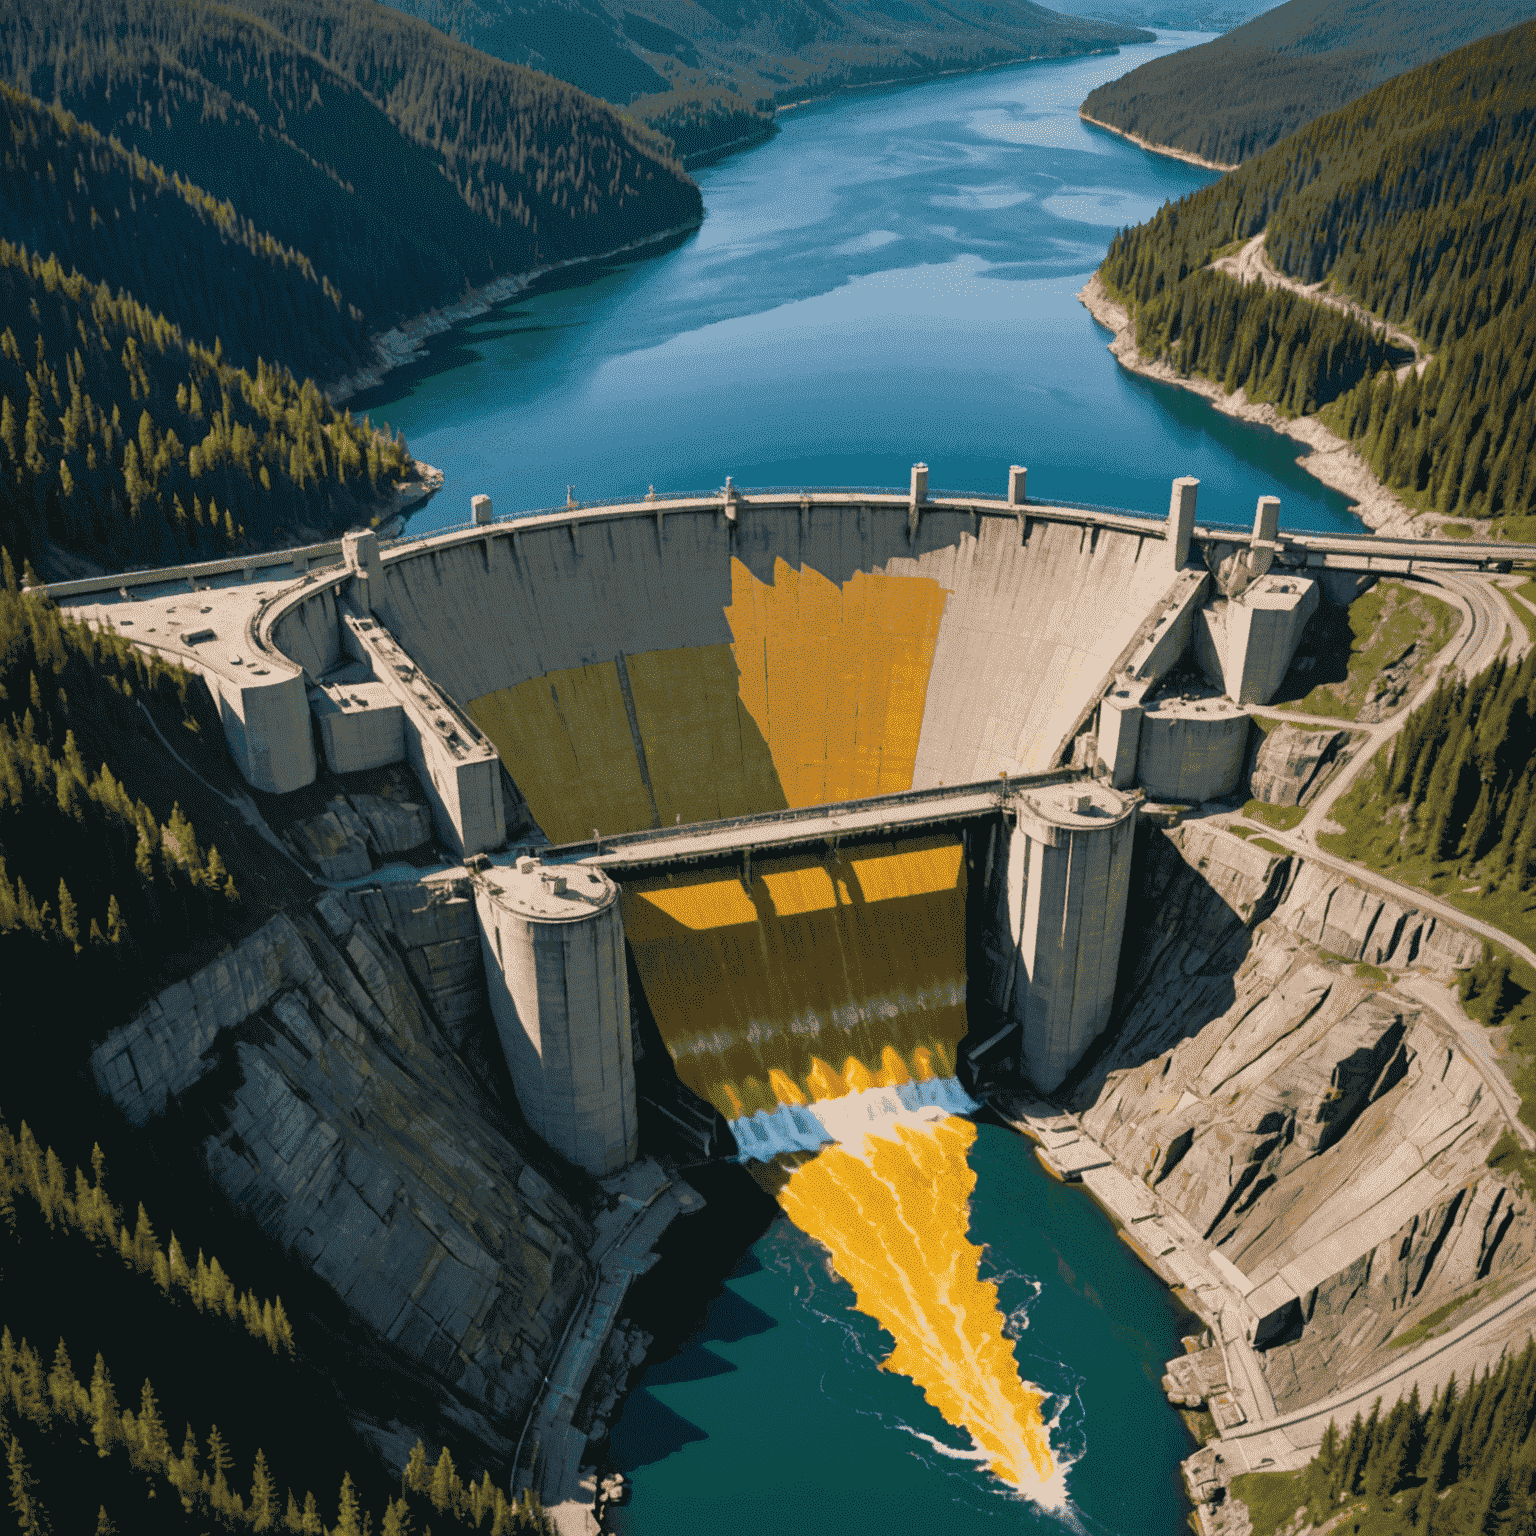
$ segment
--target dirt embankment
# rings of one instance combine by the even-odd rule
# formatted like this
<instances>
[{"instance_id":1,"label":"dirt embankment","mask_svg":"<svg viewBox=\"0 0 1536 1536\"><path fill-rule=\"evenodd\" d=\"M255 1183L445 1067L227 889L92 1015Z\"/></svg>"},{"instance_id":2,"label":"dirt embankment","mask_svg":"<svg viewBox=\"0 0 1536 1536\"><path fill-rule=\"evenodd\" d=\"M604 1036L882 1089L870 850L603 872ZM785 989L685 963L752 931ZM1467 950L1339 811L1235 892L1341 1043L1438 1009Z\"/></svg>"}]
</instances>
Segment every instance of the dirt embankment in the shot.
<instances>
[{"instance_id":1,"label":"dirt embankment","mask_svg":"<svg viewBox=\"0 0 1536 1536\"><path fill-rule=\"evenodd\" d=\"M1210 170L1227 172L1237 169L1237 165L1213 161L1192 153L1150 141L1134 133L1093 117L1080 109L1079 116L1084 122L1113 133L1150 152L1176 159Z\"/></svg>"}]
</instances>

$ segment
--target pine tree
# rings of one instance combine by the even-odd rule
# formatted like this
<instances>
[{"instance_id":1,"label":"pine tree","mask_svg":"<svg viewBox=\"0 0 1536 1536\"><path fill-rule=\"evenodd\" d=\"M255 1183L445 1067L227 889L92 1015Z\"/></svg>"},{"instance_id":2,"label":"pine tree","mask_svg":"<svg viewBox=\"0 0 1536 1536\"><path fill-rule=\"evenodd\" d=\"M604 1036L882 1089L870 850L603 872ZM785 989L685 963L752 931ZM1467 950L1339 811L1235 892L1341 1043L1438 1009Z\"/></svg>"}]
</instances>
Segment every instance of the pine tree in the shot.
<instances>
[{"instance_id":1,"label":"pine tree","mask_svg":"<svg viewBox=\"0 0 1536 1536\"><path fill-rule=\"evenodd\" d=\"M259 1533L271 1530L277 1518L277 1494L262 1450L258 1448L255 1457L248 1508L248 1516L253 1531Z\"/></svg>"},{"instance_id":2,"label":"pine tree","mask_svg":"<svg viewBox=\"0 0 1536 1536\"><path fill-rule=\"evenodd\" d=\"M19 1440L11 1435L6 1442L10 1506L15 1515L20 1536L47 1536L49 1526L46 1513L36 1495L36 1484Z\"/></svg>"},{"instance_id":3,"label":"pine tree","mask_svg":"<svg viewBox=\"0 0 1536 1536\"><path fill-rule=\"evenodd\" d=\"M453 1506L458 1488L458 1479L452 1458L446 1445L442 1449L431 1478L430 1497L434 1508L441 1513L447 1511Z\"/></svg>"},{"instance_id":4,"label":"pine tree","mask_svg":"<svg viewBox=\"0 0 1536 1536\"><path fill-rule=\"evenodd\" d=\"M419 1438L409 1455L402 1481L405 1490L420 1494L425 1493L430 1485L431 1475L424 1445Z\"/></svg>"},{"instance_id":5,"label":"pine tree","mask_svg":"<svg viewBox=\"0 0 1536 1536\"><path fill-rule=\"evenodd\" d=\"M92 1435L99 1457L106 1457L122 1437L121 1413L117 1403L113 1386L102 1355L98 1351L89 1395Z\"/></svg>"},{"instance_id":6,"label":"pine tree","mask_svg":"<svg viewBox=\"0 0 1536 1536\"><path fill-rule=\"evenodd\" d=\"M81 952L79 919L76 905L62 876L58 887L59 921L61 931L77 955Z\"/></svg>"},{"instance_id":7,"label":"pine tree","mask_svg":"<svg viewBox=\"0 0 1536 1536\"><path fill-rule=\"evenodd\" d=\"M349 1473L345 1473L340 1492L338 1521L330 1536L363 1536L362 1519L355 1489Z\"/></svg>"}]
</instances>

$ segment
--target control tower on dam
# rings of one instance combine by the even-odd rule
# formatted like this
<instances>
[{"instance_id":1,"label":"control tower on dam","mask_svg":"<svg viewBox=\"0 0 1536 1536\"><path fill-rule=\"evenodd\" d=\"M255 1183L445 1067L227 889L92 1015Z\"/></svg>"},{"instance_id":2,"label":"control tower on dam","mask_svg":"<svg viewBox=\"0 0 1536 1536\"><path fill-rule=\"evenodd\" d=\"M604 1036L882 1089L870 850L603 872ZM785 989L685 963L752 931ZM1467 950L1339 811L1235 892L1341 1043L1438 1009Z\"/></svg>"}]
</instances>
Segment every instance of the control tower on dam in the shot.
<instances>
[{"instance_id":1,"label":"control tower on dam","mask_svg":"<svg viewBox=\"0 0 1536 1536\"><path fill-rule=\"evenodd\" d=\"M408 760L429 802L440 841L471 865L496 1022L528 1120L575 1162L605 1173L635 1156L635 1074L626 1027L633 978L692 1089L732 1120L867 1085L950 1077L974 1051L1002 1054L1043 1090L1057 1087L1109 1021L1123 927L1137 802L1147 794L1205 800L1235 787L1245 706L1271 696L1319 599L1308 549L1279 533L1277 501L1261 500L1252 532L1196 526L1197 482L1174 481L1166 518L1029 501L1020 468L1002 498L931 496L920 464L906 492L795 491L647 500L497 521L481 496L468 526L387 548L364 532L286 569L190 568L61 589L78 611L199 672L217 697L235 758L252 783L279 794L311 782L321 764L340 774ZM519 866L535 830L556 847L540 866ZM1317 563L1378 559L1329 547ZM730 1015L733 1046L707 1023Z\"/></svg>"}]
</instances>

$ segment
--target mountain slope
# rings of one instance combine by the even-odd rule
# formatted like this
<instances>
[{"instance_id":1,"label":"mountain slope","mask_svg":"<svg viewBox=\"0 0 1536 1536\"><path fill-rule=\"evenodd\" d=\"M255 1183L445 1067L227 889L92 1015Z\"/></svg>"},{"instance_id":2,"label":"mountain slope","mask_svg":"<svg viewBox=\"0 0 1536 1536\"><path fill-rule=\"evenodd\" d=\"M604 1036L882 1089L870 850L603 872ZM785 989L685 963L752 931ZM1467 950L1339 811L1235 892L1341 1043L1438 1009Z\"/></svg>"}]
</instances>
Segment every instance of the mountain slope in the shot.
<instances>
[{"instance_id":1,"label":"mountain slope","mask_svg":"<svg viewBox=\"0 0 1536 1536\"><path fill-rule=\"evenodd\" d=\"M1444 6L1425 0L1290 0L1211 42L1149 62L1093 91L1081 106L1085 116L1144 139L1224 165L1242 163L1316 117L1354 100L1367 90L1475 40L1536 15L1536 0L1473 0L1465 6Z\"/></svg>"},{"instance_id":2,"label":"mountain slope","mask_svg":"<svg viewBox=\"0 0 1536 1536\"><path fill-rule=\"evenodd\" d=\"M1297 371L1296 350L1316 337L1258 336L1260 317L1278 302L1273 291L1205 269L1216 251L1265 231L1269 256L1280 270L1307 283L1321 281L1413 334L1433 356L1422 369L1376 369L1334 397L1315 398L1324 421L1353 442L1382 480L1420 507L1446 515L1509 519L1530 517L1536 498L1536 292L1530 285L1536 250L1536 23L1527 23L1383 85L1350 106L1319 119L1220 181L1161 210L1153 219L1116 237L1098 274L1104 286L1131 311L1141 352L1267 399L1273 381Z\"/></svg>"},{"instance_id":3,"label":"mountain slope","mask_svg":"<svg viewBox=\"0 0 1536 1536\"><path fill-rule=\"evenodd\" d=\"M867 81L917 78L944 70L981 67L1016 60L1108 51L1121 43L1151 40L1148 33L1104 20L1066 16L1022 0L635 0L390 0L394 5L502 58L531 65L629 106L633 114L672 137L680 153L692 153L769 129L772 105Z\"/></svg>"},{"instance_id":4,"label":"mountain slope","mask_svg":"<svg viewBox=\"0 0 1536 1536\"><path fill-rule=\"evenodd\" d=\"M304 255L275 240L225 203L68 115L0 84L0 174L6 193L3 234L31 251L51 254L92 281L123 287L192 337L221 338L228 359L253 368L259 355L280 355L295 368L325 376L359 366L371 358L363 317Z\"/></svg>"},{"instance_id":5,"label":"mountain slope","mask_svg":"<svg viewBox=\"0 0 1536 1536\"><path fill-rule=\"evenodd\" d=\"M425 25L363 0L317 0L302 7L250 3L242 12L193 0L87 0L65 9L44 0L16 0L0 10L0 75L21 91L56 104L170 172L179 173L284 245L304 254L366 317L370 330L448 300L495 276L606 249L698 219L700 195L657 140L571 87L475 53Z\"/></svg>"}]
</instances>

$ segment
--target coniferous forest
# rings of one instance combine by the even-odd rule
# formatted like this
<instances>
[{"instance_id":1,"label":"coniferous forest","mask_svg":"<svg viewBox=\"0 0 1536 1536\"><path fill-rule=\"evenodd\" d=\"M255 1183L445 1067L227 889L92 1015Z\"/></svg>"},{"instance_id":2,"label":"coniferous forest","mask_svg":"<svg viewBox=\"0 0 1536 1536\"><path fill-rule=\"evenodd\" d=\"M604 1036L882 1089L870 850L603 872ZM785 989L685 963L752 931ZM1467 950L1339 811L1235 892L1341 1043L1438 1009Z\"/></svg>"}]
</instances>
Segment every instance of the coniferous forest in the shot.
<instances>
[{"instance_id":1,"label":"coniferous forest","mask_svg":"<svg viewBox=\"0 0 1536 1536\"><path fill-rule=\"evenodd\" d=\"M1358 447L1384 482L1427 511L1492 519L1530 515L1536 492L1536 294L1525 279L1536 263L1536 26L1528 23L1396 79L1302 129L1238 170L1117 236L1099 273L1107 289L1129 307L1142 351L1293 413L1312 410ZM1205 269L1214 255L1265 230L1268 257L1279 270L1305 283L1322 282L1417 337L1430 359L1422 370L1393 367L1403 360L1361 323L1303 314L1304 303Z\"/></svg>"},{"instance_id":2,"label":"coniferous forest","mask_svg":"<svg viewBox=\"0 0 1536 1536\"><path fill-rule=\"evenodd\" d=\"M402 441L331 406L322 385L373 361L369 335L495 277L621 246L698 219L700 196L660 139L568 86L474 52L410 17L348 0L294 6L255 0L238 11L193 0L93 0L64 10L42 0L23 0L0 11L0 174L5 189L0 224L0 546L48 574L57 549L111 568L177 562L320 538L385 515L413 465Z\"/></svg>"},{"instance_id":3,"label":"coniferous forest","mask_svg":"<svg viewBox=\"0 0 1536 1536\"><path fill-rule=\"evenodd\" d=\"M1475 40L1510 27L1536 14L1533 0L1482 0L1471 6L1444 6L1425 0L1287 0L1207 43L1150 61L1092 91L1081 106L1087 116L1140 137L1226 166L1244 162L1324 113L1338 109L1379 84Z\"/></svg>"},{"instance_id":4,"label":"coniferous forest","mask_svg":"<svg viewBox=\"0 0 1536 1536\"><path fill-rule=\"evenodd\" d=\"M1247 1475L1234 1481L1240 1496L1285 1506L1281 1518L1287 1522L1301 1508L1311 1529L1343 1517L1342 1532L1369 1531L1372 1536L1524 1536L1536 1527L1536 1342L1531 1341L1518 1356L1509 1356L1462 1388L1454 1379L1425 1406L1416 1390L1383 1415L1379 1399L1367 1417L1357 1415L1345 1431L1330 1422L1316 1456L1301 1473Z\"/></svg>"}]
</instances>

